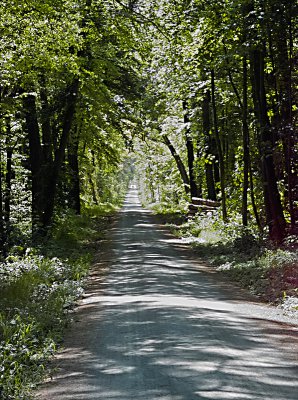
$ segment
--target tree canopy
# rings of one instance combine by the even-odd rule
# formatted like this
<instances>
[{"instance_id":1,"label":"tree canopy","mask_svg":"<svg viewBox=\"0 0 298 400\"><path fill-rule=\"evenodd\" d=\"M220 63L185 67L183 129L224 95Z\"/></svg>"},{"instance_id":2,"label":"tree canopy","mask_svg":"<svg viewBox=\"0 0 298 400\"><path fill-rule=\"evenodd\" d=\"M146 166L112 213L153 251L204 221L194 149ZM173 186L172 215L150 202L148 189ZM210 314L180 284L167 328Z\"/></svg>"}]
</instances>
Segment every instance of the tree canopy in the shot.
<instances>
[{"instance_id":1,"label":"tree canopy","mask_svg":"<svg viewBox=\"0 0 298 400\"><path fill-rule=\"evenodd\" d=\"M48 235L56 215L67 210L81 213L103 201L119 201L121 190L125 190L132 160L136 158L139 179L148 194L148 200L176 203L198 197L220 201L222 217L226 222L234 213L241 213L243 225L255 224L262 230L267 228L271 239L280 242L288 233L297 233L298 204L297 83L297 5L294 0L170 1L35 0L30 2L2 1L0 8L1 52L0 79L0 245L3 255L17 242L27 240L29 235L35 241Z\"/></svg>"}]
</instances>

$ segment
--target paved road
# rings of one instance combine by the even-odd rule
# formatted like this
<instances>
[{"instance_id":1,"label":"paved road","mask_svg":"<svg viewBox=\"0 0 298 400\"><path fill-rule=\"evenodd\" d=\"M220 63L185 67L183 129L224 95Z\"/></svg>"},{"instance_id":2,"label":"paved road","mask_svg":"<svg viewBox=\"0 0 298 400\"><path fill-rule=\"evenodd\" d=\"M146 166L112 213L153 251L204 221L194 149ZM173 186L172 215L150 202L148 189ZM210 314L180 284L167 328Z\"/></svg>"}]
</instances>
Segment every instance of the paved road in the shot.
<instances>
[{"instance_id":1,"label":"paved road","mask_svg":"<svg viewBox=\"0 0 298 400\"><path fill-rule=\"evenodd\" d=\"M125 204L96 263L88 290L78 310L77 319L66 338L65 349L56 360L57 371L54 378L41 388L38 397L43 400L182 400L205 399L298 400L297 325L289 326L276 321L283 319L274 310L259 304L231 287L227 289L205 265L194 260L191 251L169 235L164 229L155 223L154 217L140 207L136 190L130 189Z\"/></svg>"}]
</instances>

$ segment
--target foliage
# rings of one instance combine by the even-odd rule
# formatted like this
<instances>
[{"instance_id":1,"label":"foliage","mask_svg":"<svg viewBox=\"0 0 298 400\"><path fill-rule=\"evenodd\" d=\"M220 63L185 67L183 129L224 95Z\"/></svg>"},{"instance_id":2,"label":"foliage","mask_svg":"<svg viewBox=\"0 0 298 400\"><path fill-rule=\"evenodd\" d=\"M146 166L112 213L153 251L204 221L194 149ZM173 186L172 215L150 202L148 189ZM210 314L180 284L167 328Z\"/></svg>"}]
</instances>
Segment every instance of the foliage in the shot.
<instances>
[{"instance_id":1,"label":"foliage","mask_svg":"<svg viewBox=\"0 0 298 400\"><path fill-rule=\"evenodd\" d=\"M144 205L155 204L163 209L163 205L169 209L185 209L187 201L179 174L176 168L173 158L169 155L165 146L160 143L152 143L150 146L146 143L138 142L135 147L135 163L137 174L137 178L141 201Z\"/></svg>"},{"instance_id":2,"label":"foliage","mask_svg":"<svg viewBox=\"0 0 298 400\"><path fill-rule=\"evenodd\" d=\"M266 226L272 239L281 241L289 230L295 234L297 207L297 149L295 123L297 117L295 83L297 76L294 63L297 46L295 26L296 5L285 1L220 1L200 2L192 0L186 2L166 1L127 1L70 0L59 2L37 0L20 6L14 2L2 2L0 17L1 38L0 127L0 245L3 256L15 242L23 243L32 228L35 241L46 234L59 211L66 208L80 213L81 209L107 201L117 202L118 185L127 179L129 151L135 152L145 202L182 203L194 196L220 200L223 220L241 213L244 227L254 222L261 230ZM16 218L20 210L24 218Z\"/></svg>"},{"instance_id":3,"label":"foliage","mask_svg":"<svg viewBox=\"0 0 298 400\"><path fill-rule=\"evenodd\" d=\"M295 233L298 227L295 221L297 197L297 135L295 131L296 111L292 107L297 95L293 87L298 75L293 66L297 45L292 28L295 20L296 6L287 2L232 1L228 2L200 2L192 1L178 3L173 1L144 2L144 6L155 23L151 30L151 44L143 70L148 82L144 99L145 122L142 140L150 147L149 152L143 145L142 151L147 155L142 166L142 181L150 198L158 185L163 191L168 181L175 182L180 188L179 197L182 198L183 186L173 159L171 169L167 168L171 158L179 156L187 171L191 192L201 197L221 200L223 220L241 213L243 226L255 223L261 231L266 225L271 239L281 242L286 233L286 225ZM177 150L171 154L165 146L165 135ZM151 174L148 170L148 163L153 166ZM157 159L157 171L152 159ZM257 86L256 82L262 82L262 87ZM171 191L177 192L177 185Z\"/></svg>"},{"instance_id":4,"label":"foliage","mask_svg":"<svg viewBox=\"0 0 298 400\"><path fill-rule=\"evenodd\" d=\"M217 216L204 216L198 215L193 219L173 228L176 235L191 243L196 253L200 258L207 259L218 271L251 291L267 301L280 303L297 296L298 280L298 257L296 249L285 244L285 248L272 248L264 235L260 235L258 231L252 226L248 228L242 226L240 217L236 222L225 223Z\"/></svg>"},{"instance_id":5,"label":"foliage","mask_svg":"<svg viewBox=\"0 0 298 400\"><path fill-rule=\"evenodd\" d=\"M52 355L66 322L66 314L68 309L81 292L80 276L68 265L62 262L57 258L50 259L40 256L31 255L20 258L11 256L1 267L1 334L1 350L0 354L1 364L1 388L2 398L28 398L28 390L32 388L32 384L40 379L43 373L46 360Z\"/></svg>"},{"instance_id":6,"label":"foliage","mask_svg":"<svg viewBox=\"0 0 298 400\"><path fill-rule=\"evenodd\" d=\"M1 398L6 400L13 399L28 399L33 386L42 380L45 373L48 359L52 356L61 340L63 332L71 317L71 312L75 302L82 293L85 277L88 271L94 249L94 243L102 237L111 217L111 206L103 206L97 216L88 216L68 215L59 219L53 230L51 239L40 249L28 248L23 256L17 255L24 252L20 247L15 248L15 254L8 257L0 266L0 287L1 291L0 308L0 380Z\"/></svg>"},{"instance_id":7,"label":"foliage","mask_svg":"<svg viewBox=\"0 0 298 400\"><path fill-rule=\"evenodd\" d=\"M99 1L79 0L69 0L61 2L37 1L32 4L19 5L2 1L0 8L1 49L0 116L0 249L4 256L14 244L23 245L32 229L34 244L47 234L57 214L62 209L74 210L80 214L80 208L107 201L120 203L127 186L128 167L126 146L129 146L131 131L136 119L134 109L140 96L141 79L138 72L139 60L137 56L139 44L133 40L132 20L124 11L122 6L109 1L99 5ZM17 213L25 218L16 218Z\"/></svg>"},{"instance_id":8,"label":"foliage","mask_svg":"<svg viewBox=\"0 0 298 400\"><path fill-rule=\"evenodd\" d=\"M297 296L298 278L297 261L298 263L297 253L287 250L272 250L264 249L262 254L241 262L234 260L230 257L230 261L217 267L219 271L224 271L227 275L241 283L244 287L248 287L256 294L267 301L274 302L282 302L286 296Z\"/></svg>"},{"instance_id":9,"label":"foliage","mask_svg":"<svg viewBox=\"0 0 298 400\"><path fill-rule=\"evenodd\" d=\"M54 341L49 337L45 338L36 322L25 316L21 316L19 313L8 318L4 318L1 313L0 326L1 337L0 348L0 363L1 369L0 374L0 382L1 398L6 400L13 399L28 399L28 393L32 387L32 382L35 382L42 378L44 371L44 364L48 358L52 355L55 349Z\"/></svg>"}]
</instances>

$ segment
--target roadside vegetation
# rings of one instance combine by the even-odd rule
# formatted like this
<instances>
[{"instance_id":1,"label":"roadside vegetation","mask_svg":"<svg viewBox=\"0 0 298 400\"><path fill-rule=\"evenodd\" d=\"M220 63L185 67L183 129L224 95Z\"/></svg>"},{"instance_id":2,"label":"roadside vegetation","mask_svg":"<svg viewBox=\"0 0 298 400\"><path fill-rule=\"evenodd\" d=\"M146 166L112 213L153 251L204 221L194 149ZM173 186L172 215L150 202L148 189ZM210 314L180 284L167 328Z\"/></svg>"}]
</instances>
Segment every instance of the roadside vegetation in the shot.
<instances>
[{"instance_id":1,"label":"roadside vegetation","mask_svg":"<svg viewBox=\"0 0 298 400\"><path fill-rule=\"evenodd\" d=\"M28 400L33 387L42 380L45 374L48 361L60 346L64 331L71 320L73 310L77 300L83 292L85 282L93 256L95 250L99 249L100 243L116 209L112 204L104 204L96 207L96 211L89 210L89 215L80 216L71 214L57 220L53 228L51 239L37 248L23 248L19 247L11 250L10 254L0 265L0 379L0 400L21 399Z\"/></svg>"},{"instance_id":2,"label":"roadside vegetation","mask_svg":"<svg viewBox=\"0 0 298 400\"><path fill-rule=\"evenodd\" d=\"M289 236L281 245L277 246L270 242L266 233L260 233L254 225L243 227L240 216L224 224L218 213L198 214L192 218L188 218L186 210L179 208L175 209L171 206L157 204L152 207L159 220L170 228L173 233L191 246L199 258L207 260L218 272L234 282L247 289L262 300L268 302L284 309L286 313L298 316L298 243L297 236Z\"/></svg>"}]
</instances>

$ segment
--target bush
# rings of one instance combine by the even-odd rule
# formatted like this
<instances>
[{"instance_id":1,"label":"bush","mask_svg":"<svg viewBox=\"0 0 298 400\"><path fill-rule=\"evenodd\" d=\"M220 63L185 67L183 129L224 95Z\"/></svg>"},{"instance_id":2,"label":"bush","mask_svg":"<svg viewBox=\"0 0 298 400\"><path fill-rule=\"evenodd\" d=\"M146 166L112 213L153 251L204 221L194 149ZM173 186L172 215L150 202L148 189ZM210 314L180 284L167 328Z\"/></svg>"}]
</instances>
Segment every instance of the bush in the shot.
<instances>
[{"instance_id":1,"label":"bush","mask_svg":"<svg viewBox=\"0 0 298 400\"><path fill-rule=\"evenodd\" d=\"M1 337L0 348L0 391L1 399L5 400L14 399L28 399L29 393L33 386L32 383L42 378L44 371L44 365L46 361L53 353L55 349L55 343L53 339L49 337L45 338L39 325L33 318L22 316L19 314L14 315L10 318L6 318L0 314L0 333Z\"/></svg>"},{"instance_id":2,"label":"bush","mask_svg":"<svg viewBox=\"0 0 298 400\"><path fill-rule=\"evenodd\" d=\"M29 392L34 382L42 377L46 360L52 354L68 320L68 312L74 301L82 292L82 281L75 279L84 277L83 271L78 274L73 271L72 266L56 258L51 259L39 255L30 255L22 258L10 257L0 267L1 279L1 295L0 304L1 308L0 321L0 381L1 399L28 399Z\"/></svg>"}]
</instances>

